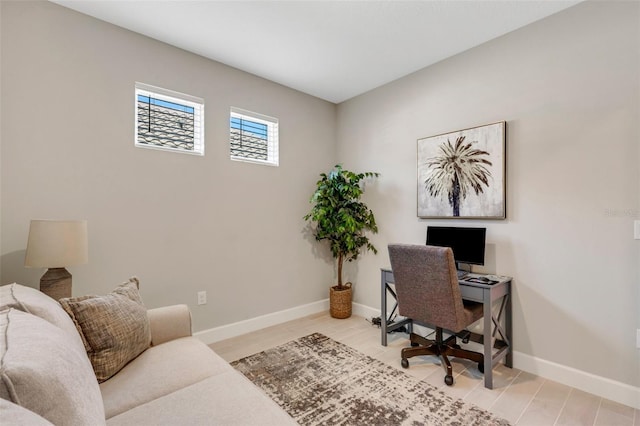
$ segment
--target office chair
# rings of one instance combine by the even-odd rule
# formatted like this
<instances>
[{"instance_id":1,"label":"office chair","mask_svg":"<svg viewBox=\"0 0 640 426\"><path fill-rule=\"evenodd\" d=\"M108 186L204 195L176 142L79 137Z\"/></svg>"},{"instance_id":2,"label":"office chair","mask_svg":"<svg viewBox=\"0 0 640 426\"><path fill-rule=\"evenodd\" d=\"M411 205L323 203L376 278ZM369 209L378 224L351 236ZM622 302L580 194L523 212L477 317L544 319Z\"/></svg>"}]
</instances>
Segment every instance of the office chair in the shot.
<instances>
[{"instance_id":1,"label":"office chair","mask_svg":"<svg viewBox=\"0 0 640 426\"><path fill-rule=\"evenodd\" d=\"M478 369L484 373L483 354L463 349L457 343L455 334L460 332L483 316L483 307L481 303L462 301L453 254L451 248L420 245L390 244L388 250L395 281L399 314L412 320L435 328L436 340L430 340L414 333L410 334L411 347L403 348L401 352L401 364L404 369L409 367L408 358L423 355L434 355L440 357L446 370L445 383L450 386L453 384L452 368L448 356L463 358L478 362ZM443 329L453 333L446 341L443 337Z\"/></svg>"}]
</instances>

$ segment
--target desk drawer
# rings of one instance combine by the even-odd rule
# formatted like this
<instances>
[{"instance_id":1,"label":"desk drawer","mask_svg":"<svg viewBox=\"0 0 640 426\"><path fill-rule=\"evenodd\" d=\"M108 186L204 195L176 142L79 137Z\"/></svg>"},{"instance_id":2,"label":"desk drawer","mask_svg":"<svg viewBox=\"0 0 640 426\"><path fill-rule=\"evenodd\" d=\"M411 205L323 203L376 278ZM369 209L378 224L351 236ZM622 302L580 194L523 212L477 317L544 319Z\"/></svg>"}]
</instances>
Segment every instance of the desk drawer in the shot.
<instances>
[{"instance_id":1,"label":"desk drawer","mask_svg":"<svg viewBox=\"0 0 640 426\"><path fill-rule=\"evenodd\" d=\"M483 302L483 293L484 289L479 287L468 285L460 284L461 295L463 299L472 301Z\"/></svg>"}]
</instances>

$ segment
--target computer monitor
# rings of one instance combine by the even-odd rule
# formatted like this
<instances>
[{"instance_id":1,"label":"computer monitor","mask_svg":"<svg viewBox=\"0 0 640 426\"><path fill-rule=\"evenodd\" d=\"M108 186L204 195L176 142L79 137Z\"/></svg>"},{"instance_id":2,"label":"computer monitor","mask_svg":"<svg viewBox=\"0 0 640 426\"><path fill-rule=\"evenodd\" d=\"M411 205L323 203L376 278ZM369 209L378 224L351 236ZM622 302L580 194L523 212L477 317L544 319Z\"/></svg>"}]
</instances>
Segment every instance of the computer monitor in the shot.
<instances>
[{"instance_id":1,"label":"computer monitor","mask_svg":"<svg viewBox=\"0 0 640 426\"><path fill-rule=\"evenodd\" d=\"M478 265L484 265L486 228L456 227L450 227L428 226L427 231L426 245L448 247L452 248L457 268L459 263Z\"/></svg>"}]
</instances>

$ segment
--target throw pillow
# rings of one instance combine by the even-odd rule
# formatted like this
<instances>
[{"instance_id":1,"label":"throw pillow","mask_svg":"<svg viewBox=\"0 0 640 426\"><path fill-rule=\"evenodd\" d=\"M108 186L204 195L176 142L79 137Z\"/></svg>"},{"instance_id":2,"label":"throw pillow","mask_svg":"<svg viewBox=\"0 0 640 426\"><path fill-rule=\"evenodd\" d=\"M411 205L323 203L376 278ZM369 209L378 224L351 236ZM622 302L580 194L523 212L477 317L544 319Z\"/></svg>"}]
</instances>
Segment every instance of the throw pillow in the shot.
<instances>
[{"instance_id":1,"label":"throw pillow","mask_svg":"<svg viewBox=\"0 0 640 426\"><path fill-rule=\"evenodd\" d=\"M85 351L81 346L75 345L68 333L39 317L12 308L0 312L0 397L35 413L55 425L105 425L105 414L101 393ZM11 423L11 416L3 410L0 415L0 424ZM18 424L41 424L32 419L27 422Z\"/></svg>"},{"instance_id":2,"label":"throw pillow","mask_svg":"<svg viewBox=\"0 0 640 426\"><path fill-rule=\"evenodd\" d=\"M33 412L0 397L0 413L2 413L2 420L8 424L15 425L42 426L53 426L53 424L42 417Z\"/></svg>"},{"instance_id":3,"label":"throw pillow","mask_svg":"<svg viewBox=\"0 0 640 426\"><path fill-rule=\"evenodd\" d=\"M75 326L70 318L57 301L36 289L15 283L7 285L0 286L0 310L12 308L37 316L70 333L72 338L77 346L82 348L83 344Z\"/></svg>"},{"instance_id":4,"label":"throw pillow","mask_svg":"<svg viewBox=\"0 0 640 426\"><path fill-rule=\"evenodd\" d=\"M119 286L111 293L105 296L84 296L76 298L62 298L59 302L71 317L76 326L84 344L98 381L103 382L111 377L150 346L151 339L149 322L146 309L141 299L138 289L139 281L132 277L129 281Z\"/></svg>"}]
</instances>

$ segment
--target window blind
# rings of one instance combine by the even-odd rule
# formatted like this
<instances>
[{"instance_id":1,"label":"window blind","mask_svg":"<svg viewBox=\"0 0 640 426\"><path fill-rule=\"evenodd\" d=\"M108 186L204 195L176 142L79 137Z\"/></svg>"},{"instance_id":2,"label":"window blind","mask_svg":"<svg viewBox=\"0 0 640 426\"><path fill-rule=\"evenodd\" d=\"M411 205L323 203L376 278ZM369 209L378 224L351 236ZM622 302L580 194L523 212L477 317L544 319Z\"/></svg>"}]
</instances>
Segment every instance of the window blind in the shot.
<instances>
[{"instance_id":1,"label":"window blind","mask_svg":"<svg viewBox=\"0 0 640 426\"><path fill-rule=\"evenodd\" d=\"M204 155L204 125L203 121L204 103L202 99L155 87L137 83L135 92L136 100L136 131L135 146L146 147Z\"/></svg>"},{"instance_id":2,"label":"window blind","mask_svg":"<svg viewBox=\"0 0 640 426\"><path fill-rule=\"evenodd\" d=\"M279 151L278 120L274 118L236 108L231 108L230 117L230 155L232 160L253 162L276 166L279 164Z\"/></svg>"}]
</instances>

